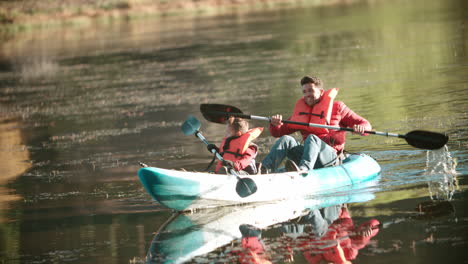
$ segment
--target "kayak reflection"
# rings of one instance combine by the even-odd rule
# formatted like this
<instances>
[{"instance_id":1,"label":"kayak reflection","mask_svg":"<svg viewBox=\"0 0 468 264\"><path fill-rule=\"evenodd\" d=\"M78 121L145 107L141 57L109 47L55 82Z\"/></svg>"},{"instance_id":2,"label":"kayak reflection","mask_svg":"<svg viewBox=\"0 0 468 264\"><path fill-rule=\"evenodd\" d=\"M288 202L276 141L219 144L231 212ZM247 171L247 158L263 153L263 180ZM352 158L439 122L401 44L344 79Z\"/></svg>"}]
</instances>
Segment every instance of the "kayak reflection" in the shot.
<instances>
[{"instance_id":1,"label":"kayak reflection","mask_svg":"<svg viewBox=\"0 0 468 264\"><path fill-rule=\"evenodd\" d=\"M224 207L192 213L176 213L162 226L153 239L147 255L147 263L183 263L187 262L196 263L281 263L285 261L293 262L294 253L299 251L306 255L306 259L320 255L325 259L329 258L329 250L346 254L350 256L357 256L357 251L364 246L378 232L378 228L372 229L373 225L378 225L378 221L366 223L355 228L345 204L365 202L373 199L379 178L371 181L345 188L335 190L332 195L320 195L299 199L284 200L273 203L231 207ZM266 233L277 234L265 241L261 236Z\"/></svg>"}]
</instances>

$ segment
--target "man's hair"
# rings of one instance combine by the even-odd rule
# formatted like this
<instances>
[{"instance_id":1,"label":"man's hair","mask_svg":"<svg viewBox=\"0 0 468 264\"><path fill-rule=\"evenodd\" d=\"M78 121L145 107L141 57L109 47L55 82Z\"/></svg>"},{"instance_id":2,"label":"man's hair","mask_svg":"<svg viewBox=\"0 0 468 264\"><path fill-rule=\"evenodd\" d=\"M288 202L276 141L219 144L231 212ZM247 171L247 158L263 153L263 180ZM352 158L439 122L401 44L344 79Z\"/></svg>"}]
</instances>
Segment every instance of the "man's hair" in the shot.
<instances>
[{"instance_id":1,"label":"man's hair","mask_svg":"<svg viewBox=\"0 0 468 264\"><path fill-rule=\"evenodd\" d=\"M318 88L322 88L323 86L323 82L317 77L304 76L300 81L301 86L303 86L305 84L310 83L315 84Z\"/></svg>"},{"instance_id":2,"label":"man's hair","mask_svg":"<svg viewBox=\"0 0 468 264\"><path fill-rule=\"evenodd\" d=\"M238 117L234 117L232 116L228 119L228 123L235 132L240 132L243 134L247 132L249 128L249 123L244 119Z\"/></svg>"}]
</instances>

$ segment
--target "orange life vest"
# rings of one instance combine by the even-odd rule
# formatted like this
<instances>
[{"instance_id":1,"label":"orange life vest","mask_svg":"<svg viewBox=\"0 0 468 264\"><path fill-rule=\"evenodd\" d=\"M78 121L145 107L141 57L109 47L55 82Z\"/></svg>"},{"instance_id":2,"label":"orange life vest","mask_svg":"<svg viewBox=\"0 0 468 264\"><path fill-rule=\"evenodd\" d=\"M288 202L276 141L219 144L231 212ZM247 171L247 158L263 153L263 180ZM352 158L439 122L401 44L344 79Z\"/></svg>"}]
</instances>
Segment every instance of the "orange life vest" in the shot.
<instances>
[{"instance_id":1,"label":"orange life vest","mask_svg":"<svg viewBox=\"0 0 468 264\"><path fill-rule=\"evenodd\" d=\"M312 123L324 125L330 125L330 121L333 107L333 103L336 96L338 92L338 88L333 88L323 92L319 102L312 107L306 104L304 98L299 99L296 103L293 114L290 120L293 121L305 123ZM328 129L324 128L310 127L299 125L289 124L288 126L298 129L302 130L306 130L316 135L327 134L329 133Z\"/></svg>"},{"instance_id":2,"label":"orange life vest","mask_svg":"<svg viewBox=\"0 0 468 264\"><path fill-rule=\"evenodd\" d=\"M241 242L242 244L242 249L239 253L239 262L242 264L271 264L272 262L268 260L263 243L256 237L243 237Z\"/></svg>"},{"instance_id":3,"label":"orange life vest","mask_svg":"<svg viewBox=\"0 0 468 264\"><path fill-rule=\"evenodd\" d=\"M259 127L251 129L242 135L238 137L232 137L224 138L221 144L219 149L220 153L224 159L229 160L234 162L242 159L245 152L255 138L256 139L262 132L264 127ZM223 165L219 161L215 169L216 173Z\"/></svg>"}]
</instances>

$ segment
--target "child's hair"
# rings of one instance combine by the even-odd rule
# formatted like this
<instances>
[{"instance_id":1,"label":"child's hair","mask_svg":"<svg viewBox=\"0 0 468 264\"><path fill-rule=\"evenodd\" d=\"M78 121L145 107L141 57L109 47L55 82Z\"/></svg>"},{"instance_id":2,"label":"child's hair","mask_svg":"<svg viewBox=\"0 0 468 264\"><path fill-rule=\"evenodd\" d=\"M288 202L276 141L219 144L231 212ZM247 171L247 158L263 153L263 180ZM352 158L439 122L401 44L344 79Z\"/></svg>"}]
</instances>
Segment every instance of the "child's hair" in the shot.
<instances>
[{"instance_id":1,"label":"child's hair","mask_svg":"<svg viewBox=\"0 0 468 264\"><path fill-rule=\"evenodd\" d=\"M236 132L240 132L243 134L247 132L249 128L249 126L248 122L244 119L237 117L230 116L227 122L227 124Z\"/></svg>"}]
</instances>

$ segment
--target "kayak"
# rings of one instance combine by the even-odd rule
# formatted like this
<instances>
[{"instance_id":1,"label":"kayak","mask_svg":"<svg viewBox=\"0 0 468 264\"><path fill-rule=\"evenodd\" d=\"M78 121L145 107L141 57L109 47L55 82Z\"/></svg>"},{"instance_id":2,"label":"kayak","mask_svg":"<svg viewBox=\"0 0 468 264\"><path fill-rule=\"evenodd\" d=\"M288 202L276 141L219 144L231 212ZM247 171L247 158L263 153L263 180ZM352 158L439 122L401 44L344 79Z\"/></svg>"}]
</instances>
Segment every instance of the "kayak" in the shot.
<instances>
[{"instance_id":1,"label":"kayak","mask_svg":"<svg viewBox=\"0 0 468 264\"><path fill-rule=\"evenodd\" d=\"M312 170L305 174L301 174L297 172L288 172L240 176L252 179L258 188L256 192L246 197L240 197L236 191L237 177L233 175L226 175L203 172L193 172L150 167L139 168L138 175L141 183L152 198L164 207L178 211L191 211L202 209L243 204L278 201L291 198L318 195L325 195L340 187L349 186L374 179L380 174L381 169L379 164L370 156L363 154L352 154L347 157L341 165Z\"/></svg>"},{"instance_id":2,"label":"kayak","mask_svg":"<svg viewBox=\"0 0 468 264\"><path fill-rule=\"evenodd\" d=\"M378 177L376 179L344 188L340 188L340 193L336 195L301 199L302 198L284 200L274 203L267 203L209 209L193 213L175 213L159 228L149 247L147 257L147 263L185 263L202 256L206 263L219 263L215 259L217 254L212 252L243 237L243 227L250 226L257 230L266 230L278 225L287 226L288 221L302 217L317 209L340 205L344 203L362 203L375 198L373 189L378 183ZM297 235L302 235L299 229Z\"/></svg>"},{"instance_id":3,"label":"kayak","mask_svg":"<svg viewBox=\"0 0 468 264\"><path fill-rule=\"evenodd\" d=\"M289 172L254 175L248 175L259 188L256 192L246 197L240 197L236 190L237 176L198 172L183 171L151 167L140 168L138 172L139 179L150 196L164 207L178 211L184 211L242 204L280 200L303 196L325 194L334 189L370 180L379 175L381 169L379 164L368 155L360 154L358 155L349 155L341 165L312 170L304 175L297 172Z\"/></svg>"}]
</instances>

